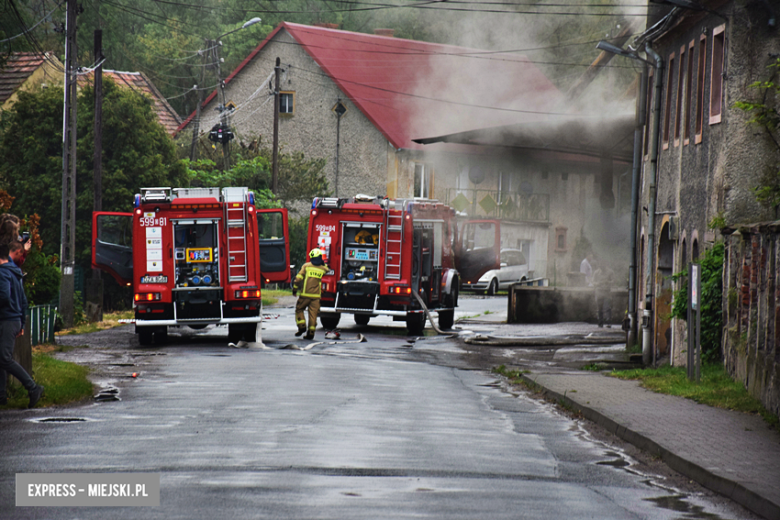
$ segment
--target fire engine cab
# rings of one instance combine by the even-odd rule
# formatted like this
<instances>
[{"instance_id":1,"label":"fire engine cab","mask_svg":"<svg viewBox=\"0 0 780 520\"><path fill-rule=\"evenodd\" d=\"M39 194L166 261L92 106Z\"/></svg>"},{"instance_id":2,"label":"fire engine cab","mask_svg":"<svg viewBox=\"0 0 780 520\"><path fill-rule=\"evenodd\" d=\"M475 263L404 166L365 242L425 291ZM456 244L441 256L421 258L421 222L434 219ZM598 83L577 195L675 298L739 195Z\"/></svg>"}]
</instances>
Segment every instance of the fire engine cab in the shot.
<instances>
[{"instance_id":1,"label":"fire engine cab","mask_svg":"<svg viewBox=\"0 0 780 520\"><path fill-rule=\"evenodd\" d=\"M461 282L476 281L484 273L499 266L500 226L498 221L488 220L466 221L458 225L454 209L435 200L427 199L391 199L359 195L353 198L315 198L311 207L308 241L308 250L317 247L322 250L330 270L322 279L320 319L324 329L336 329L342 313L353 314L356 324L367 325L372 316L391 315L394 321L405 321L410 334L420 334L425 326L426 315L420 300L429 311L437 312L439 327L446 330L452 327Z\"/></svg>"},{"instance_id":2,"label":"fire engine cab","mask_svg":"<svg viewBox=\"0 0 780 520\"><path fill-rule=\"evenodd\" d=\"M108 272L121 284L133 287L136 332L142 345L165 341L169 326L187 326L199 330L210 324L228 324L230 341L254 341L258 325L261 321L261 283L290 282L287 209L257 209L254 204L254 194L246 188L144 188L135 196L133 213L93 212L92 266Z\"/></svg>"}]
</instances>

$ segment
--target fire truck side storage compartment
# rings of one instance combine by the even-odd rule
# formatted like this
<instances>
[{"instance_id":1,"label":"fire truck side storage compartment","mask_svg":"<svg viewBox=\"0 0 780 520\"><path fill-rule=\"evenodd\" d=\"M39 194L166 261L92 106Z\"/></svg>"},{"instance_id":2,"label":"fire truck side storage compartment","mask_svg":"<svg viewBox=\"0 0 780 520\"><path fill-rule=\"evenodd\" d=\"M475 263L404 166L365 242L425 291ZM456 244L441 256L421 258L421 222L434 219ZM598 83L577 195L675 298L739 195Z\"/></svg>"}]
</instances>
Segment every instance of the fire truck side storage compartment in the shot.
<instances>
[{"instance_id":1,"label":"fire truck side storage compartment","mask_svg":"<svg viewBox=\"0 0 780 520\"><path fill-rule=\"evenodd\" d=\"M380 288L378 281L380 248L380 223L362 222L343 222L341 261L341 279L337 284L336 307L340 310L374 310Z\"/></svg>"},{"instance_id":2,"label":"fire truck side storage compartment","mask_svg":"<svg viewBox=\"0 0 780 520\"><path fill-rule=\"evenodd\" d=\"M174 250L175 272L175 287L220 287L219 271L218 220L207 219L209 220L184 220L174 221Z\"/></svg>"}]
</instances>

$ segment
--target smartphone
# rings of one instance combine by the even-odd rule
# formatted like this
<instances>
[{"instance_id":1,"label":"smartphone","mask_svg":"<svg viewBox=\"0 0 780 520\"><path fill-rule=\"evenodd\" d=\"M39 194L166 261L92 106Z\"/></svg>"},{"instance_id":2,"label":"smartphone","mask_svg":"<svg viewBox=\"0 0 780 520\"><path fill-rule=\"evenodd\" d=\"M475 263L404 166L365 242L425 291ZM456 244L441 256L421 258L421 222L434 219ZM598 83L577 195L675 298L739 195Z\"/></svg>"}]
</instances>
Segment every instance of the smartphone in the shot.
<instances>
[{"instance_id":1,"label":"smartphone","mask_svg":"<svg viewBox=\"0 0 780 520\"><path fill-rule=\"evenodd\" d=\"M27 242L30 238L30 233L28 232L22 232L22 236L21 241L23 244Z\"/></svg>"}]
</instances>

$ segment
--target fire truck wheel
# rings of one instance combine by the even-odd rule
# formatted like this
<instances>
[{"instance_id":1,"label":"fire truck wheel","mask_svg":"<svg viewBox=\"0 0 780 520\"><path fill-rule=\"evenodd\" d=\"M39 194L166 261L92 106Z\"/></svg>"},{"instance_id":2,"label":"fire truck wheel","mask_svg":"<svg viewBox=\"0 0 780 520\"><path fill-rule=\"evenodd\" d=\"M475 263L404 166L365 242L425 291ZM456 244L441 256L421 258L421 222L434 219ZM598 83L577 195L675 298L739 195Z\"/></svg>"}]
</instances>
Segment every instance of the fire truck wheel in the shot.
<instances>
[{"instance_id":1,"label":"fire truck wheel","mask_svg":"<svg viewBox=\"0 0 780 520\"><path fill-rule=\"evenodd\" d=\"M448 330L452 328L454 321L454 310L450 310L446 311L440 311L438 314L438 324L440 329L444 330Z\"/></svg>"},{"instance_id":2,"label":"fire truck wheel","mask_svg":"<svg viewBox=\"0 0 780 520\"><path fill-rule=\"evenodd\" d=\"M157 330L159 331L154 332L154 340L156 344L163 344L167 342L167 327L165 327L161 330Z\"/></svg>"},{"instance_id":3,"label":"fire truck wheel","mask_svg":"<svg viewBox=\"0 0 780 520\"><path fill-rule=\"evenodd\" d=\"M244 332L243 326L236 324L229 324L229 328L228 341L231 343L238 343L242 339Z\"/></svg>"},{"instance_id":4,"label":"fire truck wheel","mask_svg":"<svg viewBox=\"0 0 780 520\"><path fill-rule=\"evenodd\" d=\"M364 326L368 324L370 320L370 315L362 314L355 314L354 316L354 320L357 325L359 325Z\"/></svg>"},{"instance_id":5,"label":"fire truck wheel","mask_svg":"<svg viewBox=\"0 0 780 520\"><path fill-rule=\"evenodd\" d=\"M151 345L153 339L153 335L152 331L144 329L140 329L138 333L139 344L144 346Z\"/></svg>"},{"instance_id":6,"label":"fire truck wheel","mask_svg":"<svg viewBox=\"0 0 780 520\"><path fill-rule=\"evenodd\" d=\"M256 339L256 333L257 325L253 324L246 327L244 331L243 336L244 341L250 342L254 342Z\"/></svg>"},{"instance_id":7,"label":"fire truck wheel","mask_svg":"<svg viewBox=\"0 0 780 520\"><path fill-rule=\"evenodd\" d=\"M327 330L333 330L337 327L340 320L341 315L338 313L324 313L319 316L322 327Z\"/></svg>"},{"instance_id":8,"label":"fire truck wheel","mask_svg":"<svg viewBox=\"0 0 780 520\"><path fill-rule=\"evenodd\" d=\"M424 329L426 317L425 313L416 313L412 314L407 314L406 318L406 322L407 328L409 335L421 335Z\"/></svg>"}]
</instances>

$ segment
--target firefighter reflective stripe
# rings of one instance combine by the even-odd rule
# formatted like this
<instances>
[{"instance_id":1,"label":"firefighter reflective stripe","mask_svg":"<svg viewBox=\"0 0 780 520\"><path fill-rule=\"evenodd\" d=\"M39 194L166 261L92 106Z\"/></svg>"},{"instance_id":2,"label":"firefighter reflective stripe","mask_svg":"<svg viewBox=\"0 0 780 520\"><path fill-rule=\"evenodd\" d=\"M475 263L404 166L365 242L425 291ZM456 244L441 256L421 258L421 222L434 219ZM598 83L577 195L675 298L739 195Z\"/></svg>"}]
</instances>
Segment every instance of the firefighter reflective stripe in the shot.
<instances>
[{"instance_id":1,"label":"firefighter reflective stripe","mask_svg":"<svg viewBox=\"0 0 780 520\"><path fill-rule=\"evenodd\" d=\"M326 265L320 266L316 266L307 261L302 267L295 279L294 285L301 291L301 297L312 298L320 298L321 292L321 279L329 269Z\"/></svg>"}]
</instances>

